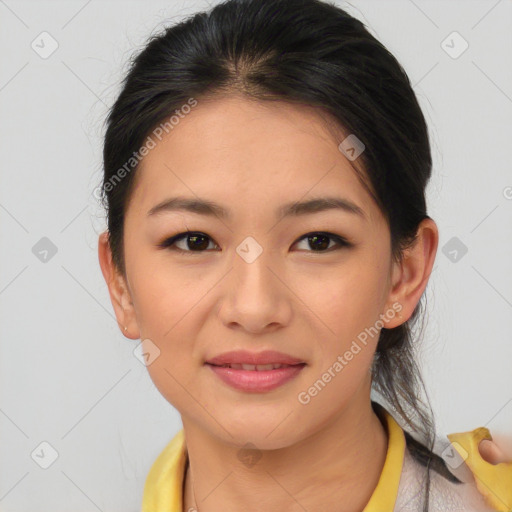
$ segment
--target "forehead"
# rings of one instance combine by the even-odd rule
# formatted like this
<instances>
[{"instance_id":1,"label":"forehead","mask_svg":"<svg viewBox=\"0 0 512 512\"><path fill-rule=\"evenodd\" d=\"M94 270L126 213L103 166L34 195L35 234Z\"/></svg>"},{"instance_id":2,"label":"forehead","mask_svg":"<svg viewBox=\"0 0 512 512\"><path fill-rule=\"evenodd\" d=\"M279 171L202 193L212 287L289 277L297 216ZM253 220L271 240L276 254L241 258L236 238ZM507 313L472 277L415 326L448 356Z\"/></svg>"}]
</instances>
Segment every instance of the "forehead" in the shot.
<instances>
[{"instance_id":1,"label":"forehead","mask_svg":"<svg viewBox=\"0 0 512 512\"><path fill-rule=\"evenodd\" d=\"M211 198L217 202L252 211L252 215L263 211L266 205L276 205L293 200L298 200L313 196L337 194L358 203L367 210L375 208L369 195L360 182L353 166L357 162L350 162L337 147L345 135L326 113L315 107L279 101L259 101L236 96L227 98L197 99L197 105L187 114L182 114L172 128L158 138L152 136L156 144L142 160L136 172L136 185L131 199L136 209L147 210L170 195L184 195Z\"/></svg>"}]
</instances>

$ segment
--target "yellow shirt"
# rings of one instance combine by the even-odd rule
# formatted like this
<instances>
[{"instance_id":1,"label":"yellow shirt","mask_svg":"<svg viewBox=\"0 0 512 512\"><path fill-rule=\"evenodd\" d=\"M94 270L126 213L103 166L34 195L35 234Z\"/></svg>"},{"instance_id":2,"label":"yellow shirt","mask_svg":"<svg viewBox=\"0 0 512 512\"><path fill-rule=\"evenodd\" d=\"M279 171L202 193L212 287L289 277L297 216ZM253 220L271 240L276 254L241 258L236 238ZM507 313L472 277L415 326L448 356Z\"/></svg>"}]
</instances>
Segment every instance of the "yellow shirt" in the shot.
<instances>
[{"instance_id":1,"label":"yellow shirt","mask_svg":"<svg viewBox=\"0 0 512 512\"><path fill-rule=\"evenodd\" d=\"M417 490L424 482L418 478L414 479L419 473L420 465L414 461L406 448L406 442L403 430L390 413L382 409L386 422L388 437L388 447L384 465L378 483L363 512L392 512L396 510L416 510L413 506L413 500L418 494ZM145 482L142 504L142 512L183 512L183 484L187 455L184 433L182 428L163 450L152 465ZM448 483L445 478L436 474L434 481L433 510L462 510L472 511L501 510L497 508L492 508L484 502L481 494L476 492L474 485ZM446 508L448 502L456 504L456 508ZM472 457L476 457L478 452L473 450ZM465 488L464 493L460 494L459 488ZM500 475L504 476L505 467Z\"/></svg>"}]
</instances>

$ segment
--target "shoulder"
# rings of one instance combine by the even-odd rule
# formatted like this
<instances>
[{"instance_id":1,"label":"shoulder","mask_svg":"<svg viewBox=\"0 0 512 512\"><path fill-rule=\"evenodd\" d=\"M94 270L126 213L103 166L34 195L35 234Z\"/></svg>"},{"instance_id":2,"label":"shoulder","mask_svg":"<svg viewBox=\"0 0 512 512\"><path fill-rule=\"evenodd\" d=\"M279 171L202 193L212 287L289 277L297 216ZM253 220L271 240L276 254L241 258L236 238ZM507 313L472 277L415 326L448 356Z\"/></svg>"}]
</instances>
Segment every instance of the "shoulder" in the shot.
<instances>
[{"instance_id":1,"label":"shoulder","mask_svg":"<svg viewBox=\"0 0 512 512\"><path fill-rule=\"evenodd\" d=\"M429 511L489 512L493 511L508 512L512 510L512 463L506 463L495 465L490 464L482 458L478 449L479 442L483 439L493 439L487 429L481 427L468 432L447 435L450 443L441 454L448 471L461 482L450 479L431 469L430 476ZM395 509L395 512L405 512L421 510L421 505L425 497L427 472L426 468L415 459L406 446L402 472Z\"/></svg>"},{"instance_id":2,"label":"shoulder","mask_svg":"<svg viewBox=\"0 0 512 512\"><path fill-rule=\"evenodd\" d=\"M492 509L502 512L508 512L512 510L512 461L503 462L496 464L492 464L484 459L479 449L480 442L484 440L492 441L493 439L489 430L484 427L479 427L471 431L451 434L447 436L450 442L450 446L445 451L451 459L455 461L455 470L459 467L469 469L476 488L485 498L487 503L491 505Z\"/></svg>"},{"instance_id":3,"label":"shoulder","mask_svg":"<svg viewBox=\"0 0 512 512\"><path fill-rule=\"evenodd\" d=\"M453 482L431 469L430 476L429 511L434 512L491 512L495 510L488 505L483 495L479 492L474 483L468 482L459 483ZM394 512L416 512L422 510L421 506L426 496L426 487L427 469L416 460L406 447L405 451L403 468L399 486L397 499Z\"/></svg>"},{"instance_id":4,"label":"shoulder","mask_svg":"<svg viewBox=\"0 0 512 512\"><path fill-rule=\"evenodd\" d=\"M169 443L164 448L153 463L146 478L143 492L142 505L142 512L154 512L158 510L182 510L182 487L185 468L187 461L187 455L185 438L183 429L181 429Z\"/></svg>"}]
</instances>

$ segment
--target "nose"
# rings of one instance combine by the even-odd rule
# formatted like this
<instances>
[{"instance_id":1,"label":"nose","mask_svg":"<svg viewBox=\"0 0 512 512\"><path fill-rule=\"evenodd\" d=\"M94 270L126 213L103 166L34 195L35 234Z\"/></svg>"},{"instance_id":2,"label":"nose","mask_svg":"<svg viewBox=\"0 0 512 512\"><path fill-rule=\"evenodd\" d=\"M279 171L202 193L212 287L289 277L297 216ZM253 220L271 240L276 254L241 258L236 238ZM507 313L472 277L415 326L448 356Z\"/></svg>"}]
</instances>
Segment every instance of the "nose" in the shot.
<instances>
[{"instance_id":1,"label":"nose","mask_svg":"<svg viewBox=\"0 0 512 512\"><path fill-rule=\"evenodd\" d=\"M292 316L292 293L284 281L282 273L278 270L279 266L272 263L265 250L255 259L246 261L236 253L233 263L233 267L224 285L224 290L218 314L220 319L227 327L240 329L253 334L276 330L289 324Z\"/></svg>"}]
</instances>

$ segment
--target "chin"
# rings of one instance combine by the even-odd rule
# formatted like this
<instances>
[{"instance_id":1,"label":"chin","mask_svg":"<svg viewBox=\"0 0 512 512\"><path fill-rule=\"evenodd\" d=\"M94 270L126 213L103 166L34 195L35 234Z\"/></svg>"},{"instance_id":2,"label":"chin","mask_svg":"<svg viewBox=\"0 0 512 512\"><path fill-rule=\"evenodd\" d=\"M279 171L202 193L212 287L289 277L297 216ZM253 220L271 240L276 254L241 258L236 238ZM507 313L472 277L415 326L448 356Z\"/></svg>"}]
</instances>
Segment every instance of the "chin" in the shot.
<instances>
[{"instance_id":1,"label":"chin","mask_svg":"<svg viewBox=\"0 0 512 512\"><path fill-rule=\"evenodd\" d=\"M230 418L228 414L223 417L225 421L218 421L223 425L229 425L225 430L217 425L212 425L217 434L223 441L239 448L242 448L249 443L261 450L274 450L288 447L300 441L305 434L301 431L297 429L297 421L293 419L293 414L288 415L282 413L286 408L281 408L279 414L273 413L265 417L261 414L257 414L251 413L242 418Z\"/></svg>"}]
</instances>

